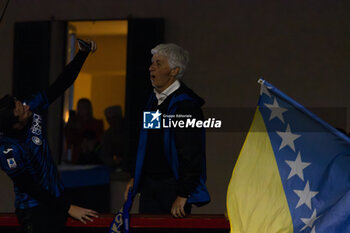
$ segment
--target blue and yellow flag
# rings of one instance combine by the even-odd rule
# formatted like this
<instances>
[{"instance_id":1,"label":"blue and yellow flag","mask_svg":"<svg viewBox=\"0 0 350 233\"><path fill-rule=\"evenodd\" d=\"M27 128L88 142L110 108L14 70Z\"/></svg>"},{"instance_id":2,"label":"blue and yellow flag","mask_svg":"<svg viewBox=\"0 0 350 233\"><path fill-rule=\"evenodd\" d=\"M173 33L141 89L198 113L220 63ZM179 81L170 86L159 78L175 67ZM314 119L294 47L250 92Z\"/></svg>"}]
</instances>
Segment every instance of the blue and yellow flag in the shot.
<instances>
[{"instance_id":1,"label":"blue and yellow flag","mask_svg":"<svg viewBox=\"0 0 350 233\"><path fill-rule=\"evenodd\" d=\"M261 93L254 119L234 169L227 193L227 208L231 226L231 233L290 233L294 232L329 233L345 233L350 232L350 138L338 131L320 119L305 108L264 80L258 80L261 84Z\"/></svg>"}]
</instances>

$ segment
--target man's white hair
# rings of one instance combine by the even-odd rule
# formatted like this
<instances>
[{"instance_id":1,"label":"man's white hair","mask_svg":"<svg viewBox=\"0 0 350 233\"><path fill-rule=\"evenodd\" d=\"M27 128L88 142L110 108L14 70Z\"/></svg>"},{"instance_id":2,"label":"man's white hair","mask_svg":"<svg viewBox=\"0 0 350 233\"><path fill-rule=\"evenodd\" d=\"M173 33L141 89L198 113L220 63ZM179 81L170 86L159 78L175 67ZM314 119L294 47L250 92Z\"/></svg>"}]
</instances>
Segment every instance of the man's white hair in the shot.
<instances>
[{"instance_id":1,"label":"man's white hair","mask_svg":"<svg viewBox=\"0 0 350 233\"><path fill-rule=\"evenodd\" d=\"M189 52L185 50L179 46L175 44L170 43L168 44L160 44L151 50L152 55L157 54L167 57L169 65L170 68L173 69L177 67L179 67L179 72L175 77L178 79L182 78L186 69L187 65L189 61Z\"/></svg>"}]
</instances>

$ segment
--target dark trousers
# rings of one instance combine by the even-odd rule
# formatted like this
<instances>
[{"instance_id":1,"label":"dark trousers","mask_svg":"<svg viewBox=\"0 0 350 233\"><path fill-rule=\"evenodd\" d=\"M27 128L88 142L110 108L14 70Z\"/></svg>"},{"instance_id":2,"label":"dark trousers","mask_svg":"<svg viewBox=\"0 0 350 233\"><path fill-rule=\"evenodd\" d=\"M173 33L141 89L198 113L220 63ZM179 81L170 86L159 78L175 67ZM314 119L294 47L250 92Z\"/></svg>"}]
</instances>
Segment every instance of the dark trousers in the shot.
<instances>
[{"instance_id":1,"label":"dark trousers","mask_svg":"<svg viewBox=\"0 0 350 233\"><path fill-rule=\"evenodd\" d=\"M59 213L54 209L50 209L45 206L39 206L35 207L29 208L23 210L19 209L16 209L16 214L20 224L21 233L63 233L65 228L65 224L67 219L67 214L63 213Z\"/></svg>"},{"instance_id":2,"label":"dark trousers","mask_svg":"<svg viewBox=\"0 0 350 233\"><path fill-rule=\"evenodd\" d=\"M164 178L158 177L156 178L144 175L141 182L140 186L140 190L141 196L140 195L139 213L144 214L170 214L172 205L175 200L177 196L176 191L176 182L175 178L169 177L171 178ZM186 202L185 209L186 214L191 214L191 205Z\"/></svg>"}]
</instances>

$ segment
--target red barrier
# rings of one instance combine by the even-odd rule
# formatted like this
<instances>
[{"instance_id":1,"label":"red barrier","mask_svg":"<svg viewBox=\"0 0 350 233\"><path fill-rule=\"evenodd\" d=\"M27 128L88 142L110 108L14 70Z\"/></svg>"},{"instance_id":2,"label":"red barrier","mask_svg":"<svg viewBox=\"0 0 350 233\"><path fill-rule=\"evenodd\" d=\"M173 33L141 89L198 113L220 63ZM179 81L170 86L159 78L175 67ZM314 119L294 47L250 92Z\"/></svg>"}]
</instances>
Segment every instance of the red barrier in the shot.
<instances>
[{"instance_id":1,"label":"red barrier","mask_svg":"<svg viewBox=\"0 0 350 233\"><path fill-rule=\"evenodd\" d=\"M185 218L179 219L174 218L170 215L150 215L132 214L130 220L130 228L160 228L203 229L229 229L230 227L229 222L224 215L197 215L195 214L189 215ZM81 227L104 228L108 228L113 220L114 215L110 214L100 214L100 217L91 222L84 224L76 220L69 218L67 222L67 227ZM19 226L16 216L12 213L8 214L0 214L0 227L4 226L8 227L12 227Z\"/></svg>"}]
</instances>

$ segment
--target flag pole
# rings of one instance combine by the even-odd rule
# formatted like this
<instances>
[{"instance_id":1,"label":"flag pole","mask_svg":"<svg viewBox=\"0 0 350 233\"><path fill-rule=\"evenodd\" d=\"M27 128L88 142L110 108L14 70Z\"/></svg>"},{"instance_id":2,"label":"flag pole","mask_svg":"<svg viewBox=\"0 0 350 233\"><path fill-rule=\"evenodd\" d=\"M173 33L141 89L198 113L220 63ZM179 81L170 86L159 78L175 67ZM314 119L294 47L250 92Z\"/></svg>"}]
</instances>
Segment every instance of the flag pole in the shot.
<instances>
[{"instance_id":1,"label":"flag pole","mask_svg":"<svg viewBox=\"0 0 350 233\"><path fill-rule=\"evenodd\" d=\"M3 18L7 8L10 0L7 0L6 4L1 15L0 20L0 24Z\"/></svg>"}]
</instances>

